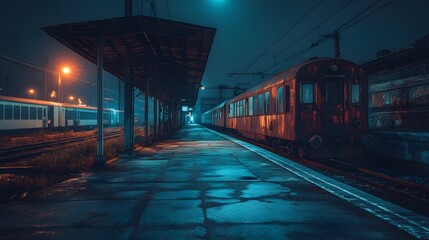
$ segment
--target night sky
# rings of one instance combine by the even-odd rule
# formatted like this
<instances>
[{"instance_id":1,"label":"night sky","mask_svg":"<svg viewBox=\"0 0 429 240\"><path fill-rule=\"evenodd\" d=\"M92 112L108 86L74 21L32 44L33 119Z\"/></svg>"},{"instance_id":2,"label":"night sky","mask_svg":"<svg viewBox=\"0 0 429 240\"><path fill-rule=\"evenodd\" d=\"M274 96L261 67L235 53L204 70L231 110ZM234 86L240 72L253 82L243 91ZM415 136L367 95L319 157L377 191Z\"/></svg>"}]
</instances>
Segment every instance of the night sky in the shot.
<instances>
[{"instance_id":1,"label":"night sky","mask_svg":"<svg viewBox=\"0 0 429 240\"><path fill-rule=\"evenodd\" d=\"M413 42L429 33L428 0L323 0L305 0L301 1L277 0L155 0L155 14L148 0L133 0L133 15L159 16L161 18L218 28L202 84L207 88L199 93L199 99L219 98L219 90L215 88L220 85L235 86L246 88L253 86L274 74L312 57L334 56L333 40L329 39L301 54L298 54L340 27L341 45L341 57L361 64L376 57L376 52L382 49L389 49L394 51L411 46ZM0 94L24 97L28 97L27 90L34 87L38 93L37 98L43 99L44 72L35 68L3 59L7 57L56 72L64 65L70 66L72 73L63 81L64 96L74 95L83 99L86 104L96 105L95 92L96 66L75 54L42 31L42 27L74 22L120 17L124 16L124 0L105 1L101 0L46 0L42 1L16 0L5 2L0 10L0 89ZM115 78L107 74L105 97L112 98L111 107L117 105L117 82ZM49 90L56 90L57 74L48 74ZM251 73L262 72L267 75L227 75L239 72ZM223 97L232 96L232 90L224 90ZM368 8L370 9L362 15L357 14Z\"/></svg>"}]
</instances>

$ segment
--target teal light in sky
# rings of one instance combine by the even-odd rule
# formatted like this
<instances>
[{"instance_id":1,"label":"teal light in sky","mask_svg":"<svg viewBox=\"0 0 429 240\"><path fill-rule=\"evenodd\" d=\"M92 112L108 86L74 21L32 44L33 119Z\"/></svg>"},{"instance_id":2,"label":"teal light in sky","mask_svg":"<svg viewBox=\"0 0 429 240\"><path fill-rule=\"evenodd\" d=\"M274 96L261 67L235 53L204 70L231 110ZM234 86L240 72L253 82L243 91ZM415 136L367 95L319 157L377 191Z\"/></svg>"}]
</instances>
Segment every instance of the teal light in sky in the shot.
<instances>
[{"instance_id":1,"label":"teal light in sky","mask_svg":"<svg viewBox=\"0 0 429 240\"><path fill-rule=\"evenodd\" d=\"M219 4L226 2L226 0L210 0L213 2Z\"/></svg>"}]
</instances>

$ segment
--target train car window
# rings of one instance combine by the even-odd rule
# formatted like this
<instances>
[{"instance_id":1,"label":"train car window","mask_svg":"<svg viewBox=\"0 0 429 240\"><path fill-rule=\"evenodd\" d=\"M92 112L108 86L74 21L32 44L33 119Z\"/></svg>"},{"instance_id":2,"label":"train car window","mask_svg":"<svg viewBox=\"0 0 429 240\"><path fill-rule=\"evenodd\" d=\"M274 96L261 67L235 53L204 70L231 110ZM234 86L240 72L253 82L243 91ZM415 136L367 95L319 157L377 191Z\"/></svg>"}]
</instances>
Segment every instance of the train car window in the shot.
<instances>
[{"instance_id":1,"label":"train car window","mask_svg":"<svg viewBox=\"0 0 429 240\"><path fill-rule=\"evenodd\" d=\"M268 91L269 92L265 92L264 97L265 95L264 104L265 102L264 113L266 114L270 114L270 92Z\"/></svg>"},{"instance_id":2,"label":"train car window","mask_svg":"<svg viewBox=\"0 0 429 240\"><path fill-rule=\"evenodd\" d=\"M20 106L14 106L13 109L13 119L16 120L20 120Z\"/></svg>"},{"instance_id":3,"label":"train car window","mask_svg":"<svg viewBox=\"0 0 429 240\"><path fill-rule=\"evenodd\" d=\"M43 115L45 119L47 117L46 114L47 116L46 112L46 108L43 109Z\"/></svg>"},{"instance_id":4,"label":"train car window","mask_svg":"<svg viewBox=\"0 0 429 240\"><path fill-rule=\"evenodd\" d=\"M308 104L313 103L313 84L309 83L304 83L302 84L301 95L301 102L305 104Z\"/></svg>"},{"instance_id":5,"label":"train car window","mask_svg":"<svg viewBox=\"0 0 429 240\"><path fill-rule=\"evenodd\" d=\"M38 120L42 120L43 118L43 114L42 116L43 111L42 113L42 108L38 107L40 108L37 108L37 110Z\"/></svg>"},{"instance_id":6,"label":"train car window","mask_svg":"<svg viewBox=\"0 0 429 240\"><path fill-rule=\"evenodd\" d=\"M35 120L36 118L36 107L30 107L30 118L31 120Z\"/></svg>"},{"instance_id":7,"label":"train car window","mask_svg":"<svg viewBox=\"0 0 429 240\"><path fill-rule=\"evenodd\" d=\"M264 106L263 101L263 95L262 93L258 95L258 115L262 115L264 114L263 109L264 111L263 104Z\"/></svg>"},{"instance_id":8,"label":"train car window","mask_svg":"<svg viewBox=\"0 0 429 240\"><path fill-rule=\"evenodd\" d=\"M26 120L30 119L28 117L28 107L24 106L22 106L21 109L21 118L22 120Z\"/></svg>"},{"instance_id":9,"label":"train car window","mask_svg":"<svg viewBox=\"0 0 429 240\"><path fill-rule=\"evenodd\" d=\"M422 86L418 86L410 88L409 87L409 92L408 96L410 104L421 105L429 105L429 85L420 85ZM404 101L406 98L407 97L404 97Z\"/></svg>"},{"instance_id":10,"label":"train car window","mask_svg":"<svg viewBox=\"0 0 429 240\"><path fill-rule=\"evenodd\" d=\"M12 106L10 105L5 105L5 120L12 120Z\"/></svg>"},{"instance_id":11,"label":"train car window","mask_svg":"<svg viewBox=\"0 0 429 240\"><path fill-rule=\"evenodd\" d=\"M66 119L68 120L72 120L76 119L76 111L72 110L67 110L66 113Z\"/></svg>"},{"instance_id":12,"label":"train car window","mask_svg":"<svg viewBox=\"0 0 429 240\"><path fill-rule=\"evenodd\" d=\"M244 115L242 116L247 116L248 114L247 109L248 111L248 99L247 97L244 101L243 99L244 103Z\"/></svg>"},{"instance_id":13,"label":"train car window","mask_svg":"<svg viewBox=\"0 0 429 240\"><path fill-rule=\"evenodd\" d=\"M290 112L290 105L291 107L290 101L291 103L290 98L290 86L286 86L285 89L285 112Z\"/></svg>"},{"instance_id":14,"label":"train car window","mask_svg":"<svg viewBox=\"0 0 429 240\"><path fill-rule=\"evenodd\" d=\"M4 115L3 110L4 108L2 104L0 104L0 120L3 120Z\"/></svg>"},{"instance_id":15,"label":"train car window","mask_svg":"<svg viewBox=\"0 0 429 240\"><path fill-rule=\"evenodd\" d=\"M234 102L233 105L233 117L236 117L237 111L236 113L236 108L237 102Z\"/></svg>"},{"instance_id":16,"label":"train car window","mask_svg":"<svg viewBox=\"0 0 429 240\"><path fill-rule=\"evenodd\" d=\"M352 104L359 103L360 101L360 85L358 84L352 84L351 87L351 100Z\"/></svg>"},{"instance_id":17,"label":"train car window","mask_svg":"<svg viewBox=\"0 0 429 240\"><path fill-rule=\"evenodd\" d=\"M96 112L81 112L80 119L85 120L90 120L97 119L97 115Z\"/></svg>"},{"instance_id":18,"label":"train car window","mask_svg":"<svg viewBox=\"0 0 429 240\"><path fill-rule=\"evenodd\" d=\"M240 115L240 107L241 101L237 101L236 104L236 117L239 117Z\"/></svg>"},{"instance_id":19,"label":"train car window","mask_svg":"<svg viewBox=\"0 0 429 240\"><path fill-rule=\"evenodd\" d=\"M340 99L340 84L337 82L327 82L325 85L325 102L329 104L339 104L341 100Z\"/></svg>"},{"instance_id":20,"label":"train car window","mask_svg":"<svg viewBox=\"0 0 429 240\"><path fill-rule=\"evenodd\" d=\"M258 103L259 99L258 96L255 96L253 99L253 113L254 115L258 115L259 114L258 112L259 106L258 108Z\"/></svg>"},{"instance_id":21,"label":"train car window","mask_svg":"<svg viewBox=\"0 0 429 240\"><path fill-rule=\"evenodd\" d=\"M387 92L382 92L383 105L390 105L391 103L391 92L389 91L385 91Z\"/></svg>"},{"instance_id":22,"label":"train car window","mask_svg":"<svg viewBox=\"0 0 429 240\"><path fill-rule=\"evenodd\" d=\"M283 109L284 97L283 98L284 94L284 87L282 86L277 89L277 94L278 108L277 112L279 113L283 113Z\"/></svg>"},{"instance_id":23,"label":"train car window","mask_svg":"<svg viewBox=\"0 0 429 240\"><path fill-rule=\"evenodd\" d=\"M253 97L249 97L249 109L248 107L249 111L249 116L253 116Z\"/></svg>"}]
</instances>

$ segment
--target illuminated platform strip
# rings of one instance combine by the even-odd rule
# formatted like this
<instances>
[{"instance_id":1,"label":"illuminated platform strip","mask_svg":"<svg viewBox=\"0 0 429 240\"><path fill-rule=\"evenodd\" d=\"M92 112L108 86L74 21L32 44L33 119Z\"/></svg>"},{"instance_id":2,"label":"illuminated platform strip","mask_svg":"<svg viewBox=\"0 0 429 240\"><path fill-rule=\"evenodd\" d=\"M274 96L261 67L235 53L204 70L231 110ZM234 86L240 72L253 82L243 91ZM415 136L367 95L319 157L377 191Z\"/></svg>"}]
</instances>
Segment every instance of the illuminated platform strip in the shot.
<instances>
[{"instance_id":1,"label":"illuminated platform strip","mask_svg":"<svg viewBox=\"0 0 429 240\"><path fill-rule=\"evenodd\" d=\"M415 237L423 239L429 239L429 222L428 218L424 217L367 193L335 180L308 168L283 157L277 155L269 151L246 142L233 138L229 136L206 128L207 130L227 139L237 144L242 146L274 163L302 178L354 205L407 232Z\"/></svg>"}]
</instances>

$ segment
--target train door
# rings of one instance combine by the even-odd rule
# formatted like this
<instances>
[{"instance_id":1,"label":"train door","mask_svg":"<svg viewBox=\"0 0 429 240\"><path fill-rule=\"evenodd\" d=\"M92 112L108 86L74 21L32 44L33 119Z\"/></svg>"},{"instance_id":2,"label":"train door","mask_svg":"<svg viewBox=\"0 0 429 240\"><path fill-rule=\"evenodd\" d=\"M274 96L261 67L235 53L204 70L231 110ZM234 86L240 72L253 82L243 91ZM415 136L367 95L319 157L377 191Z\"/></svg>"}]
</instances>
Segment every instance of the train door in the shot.
<instances>
[{"instance_id":1,"label":"train door","mask_svg":"<svg viewBox=\"0 0 429 240\"><path fill-rule=\"evenodd\" d=\"M344 108L345 104L344 93L345 78L323 78L320 82L322 86L321 88L322 102L321 106L322 110L322 121L324 128L325 134L330 135L340 135L345 132L344 117Z\"/></svg>"}]
</instances>

